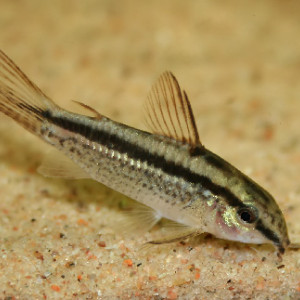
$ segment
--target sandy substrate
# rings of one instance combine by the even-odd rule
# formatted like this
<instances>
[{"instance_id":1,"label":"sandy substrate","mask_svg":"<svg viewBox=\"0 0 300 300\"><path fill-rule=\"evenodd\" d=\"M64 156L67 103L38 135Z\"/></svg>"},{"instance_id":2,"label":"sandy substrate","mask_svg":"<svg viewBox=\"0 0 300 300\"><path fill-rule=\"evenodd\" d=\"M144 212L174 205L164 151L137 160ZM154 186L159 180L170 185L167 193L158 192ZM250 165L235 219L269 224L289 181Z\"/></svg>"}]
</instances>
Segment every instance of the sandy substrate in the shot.
<instances>
[{"instance_id":1,"label":"sandy substrate","mask_svg":"<svg viewBox=\"0 0 300 300\"><path fill-rule=\"evenodd\" d=\"M284 213L292 241L300 241L300 138L299 134L300 120L300 22L300 1L58 1L8 1L0 0L0 47L17 62L27 75L61 106L79 112L78 107L70 100L80 100L115 120L144 129L142 107L149 87L163 70L172 70L186 89L193 105L202 142L209 148L237 166L269 190L275 197ZM35 171L50 147L1 114L0 124L0 299L300 299L300 251L287 251L282 262L278 262L272 246L252 246L222 241L210 237L141 250L141 245L163 230L159 225L146 234L121 234L114 230L114 223L123 213L130 200L98 183L87 180L73 181L44 178Z\"/></svg>"}]
</instances>

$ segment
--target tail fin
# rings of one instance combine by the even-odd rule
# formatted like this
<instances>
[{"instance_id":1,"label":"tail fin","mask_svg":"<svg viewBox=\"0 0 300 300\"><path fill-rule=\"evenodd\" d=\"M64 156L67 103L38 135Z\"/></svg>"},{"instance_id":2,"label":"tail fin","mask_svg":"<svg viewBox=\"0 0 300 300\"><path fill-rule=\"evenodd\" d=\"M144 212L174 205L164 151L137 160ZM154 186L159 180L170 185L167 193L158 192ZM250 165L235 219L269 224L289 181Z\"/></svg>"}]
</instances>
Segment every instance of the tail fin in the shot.
<instances>
[{"instance_id":1,"label":"tail fin","mask_svg":"<svg viewBox=\"0 0 300 300\"><path fill-rule=\"evenodd\" d=\"M28 78L19 68L4 52L0 50L0 111L12 118L25 128L36 135L40 135L40 129L44 121L43 113L50 110L56 109L59 107L51 100L32 82Z\"/></svg>"}]
</instances>

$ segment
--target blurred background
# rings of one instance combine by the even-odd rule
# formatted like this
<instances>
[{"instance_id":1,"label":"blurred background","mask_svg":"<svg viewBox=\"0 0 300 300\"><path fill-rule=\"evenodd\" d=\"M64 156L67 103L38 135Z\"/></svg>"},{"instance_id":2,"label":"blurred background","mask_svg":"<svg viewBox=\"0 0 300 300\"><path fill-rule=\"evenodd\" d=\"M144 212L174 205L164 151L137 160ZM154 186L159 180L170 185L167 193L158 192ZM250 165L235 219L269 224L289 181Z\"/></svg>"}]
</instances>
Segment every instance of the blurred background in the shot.
<instances>
[{"instance_id":1,"label":"blurred background","mask_svg":"<svg viewBox=\"0 0 300 300\"><path fill-rule=\"evenodd\" d=\"M249 102L262 102L282 108L284 101L294 101L297 83L295 72L298 72L300 63L299 16L300 3L296 1L158 1L58 1L7 1L1 0L0 25L0 38L1 48L20 64L25 71L52 97L67 107L71 106L70 99L85 101L110 115L119 115L120 120L128 122L128 114L135 106L140 113L140 107L150 86L160 73L167 69L173 71L187 90L200 119L206 114L199 111L208 107L212 108L214 114L224 110L226 101ZM130 122L135 124L141 121L140 114L133 114Z\"/></svg>"}]
</instances>

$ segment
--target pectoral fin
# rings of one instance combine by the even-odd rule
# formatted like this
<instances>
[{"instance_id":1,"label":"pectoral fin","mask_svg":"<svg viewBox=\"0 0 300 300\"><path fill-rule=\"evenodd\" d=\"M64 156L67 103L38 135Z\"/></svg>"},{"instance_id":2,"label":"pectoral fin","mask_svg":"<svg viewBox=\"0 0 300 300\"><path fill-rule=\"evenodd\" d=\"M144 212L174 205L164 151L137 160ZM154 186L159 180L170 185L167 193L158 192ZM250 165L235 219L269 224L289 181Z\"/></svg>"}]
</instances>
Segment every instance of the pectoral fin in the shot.
<instances>
[{"instance_id":1,"label":"pectoral fin","mask_svg":"<svg viewBox=\"0 0 300 300\"><path fill-rule=\"evenodd\" d=\"M198 232L200 231L193 229L195 228L189 228L191 229L186 229L186 231L182 231L182 232L177 234L169 235L160 239L150 241L145 244L157 245L182 241L188 238L196 236L202 233Z\"/></svg>"},{"instance_id":2,"label":"pectoral fin","mask_svg":"<svg viewBox=\"0 0 300 300\"><path fill-rule=\"evenodd\" d=\"M134 235L138 233L143 233L148 231L162 218L156 211L149 207L139 203L135 202L127 211L123 213L119 220L116 220L115 224L111 225L119 232L128 234L132 234Z\"/></svg>"}]
</instances>

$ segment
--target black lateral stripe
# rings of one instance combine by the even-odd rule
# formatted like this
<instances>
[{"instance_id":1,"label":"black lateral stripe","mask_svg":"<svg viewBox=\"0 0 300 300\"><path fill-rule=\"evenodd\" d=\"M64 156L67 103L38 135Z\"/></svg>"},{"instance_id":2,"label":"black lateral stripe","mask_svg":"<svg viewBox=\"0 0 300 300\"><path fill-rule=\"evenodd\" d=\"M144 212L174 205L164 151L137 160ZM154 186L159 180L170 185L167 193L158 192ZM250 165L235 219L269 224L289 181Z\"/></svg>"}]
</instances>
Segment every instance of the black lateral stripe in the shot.
<instances>
[{"instance_id":1,"label":"black lateral stripe","mask_svg":"<svg viewBox=\"0 0 300 300\"><path fill-rule=\"evenodd\" d=\"M277 234L265 226L261 220L262 219L259 219L256 224L255 228L259 231L268 239L272 241L277 245L281 245L279 237L276 235Z\"/></svg>"},{"instance_id":2,"label":"black lateral stripe","mask_svg":"<svg viewBox=\"0 0 300 300\"><path fill-rule=\"evenodd\" d=\"M218 169L224 171L222 172L226 171L228 173L232 173L232 169L230 164L212 152L208 150L206 150L206 153L202 155L206 162L212 165Z\"/></svg>"},{"instance_id":3,"label":"black lateral stripe","mask_svg":"<svg viewBox=\"0 0 300 300\"><path fill-rule=\"evenodd\" d=\"M171 161L166 161L166 157L151 153L148 150L137 145L123 140L116 135L99 128L94 128L83 123L78 120L74 120L61 116L60 117L52 116L50 112L46 111L43 116L53 123L67 130L77 133L94 142L104 145L113 150L115 150L121 153L127 153L129 157L137 160L146 161L148 164L160 169L169 175L182 178L187 181L201 186L211 191L216 195L223 196L228 204L234 207L245 207L244 203L238 198L227 188L218 185L212 182L212 180L205 176L194 173L189 169L182 166L178 165Z\"/></svg>"},{"instance_id":4,"label":"black lateral stripe","mask_svg":"<svg viewBox=\"0 0 300 300\"><path fill-rule=\"evenodd\" d=\"M225 172L229 174L233 173L231 164L227 162L212 152L206 149L206 153L202 155L206 162L212 165L223 172ZM270 203L270 199L272 199L272 196L262 187L256 183L251 179L247 176L244 175L245 186L249 189L252 194L255 193L263 199L264 199L265 203Z\"/></svg>"}]
</instances>

